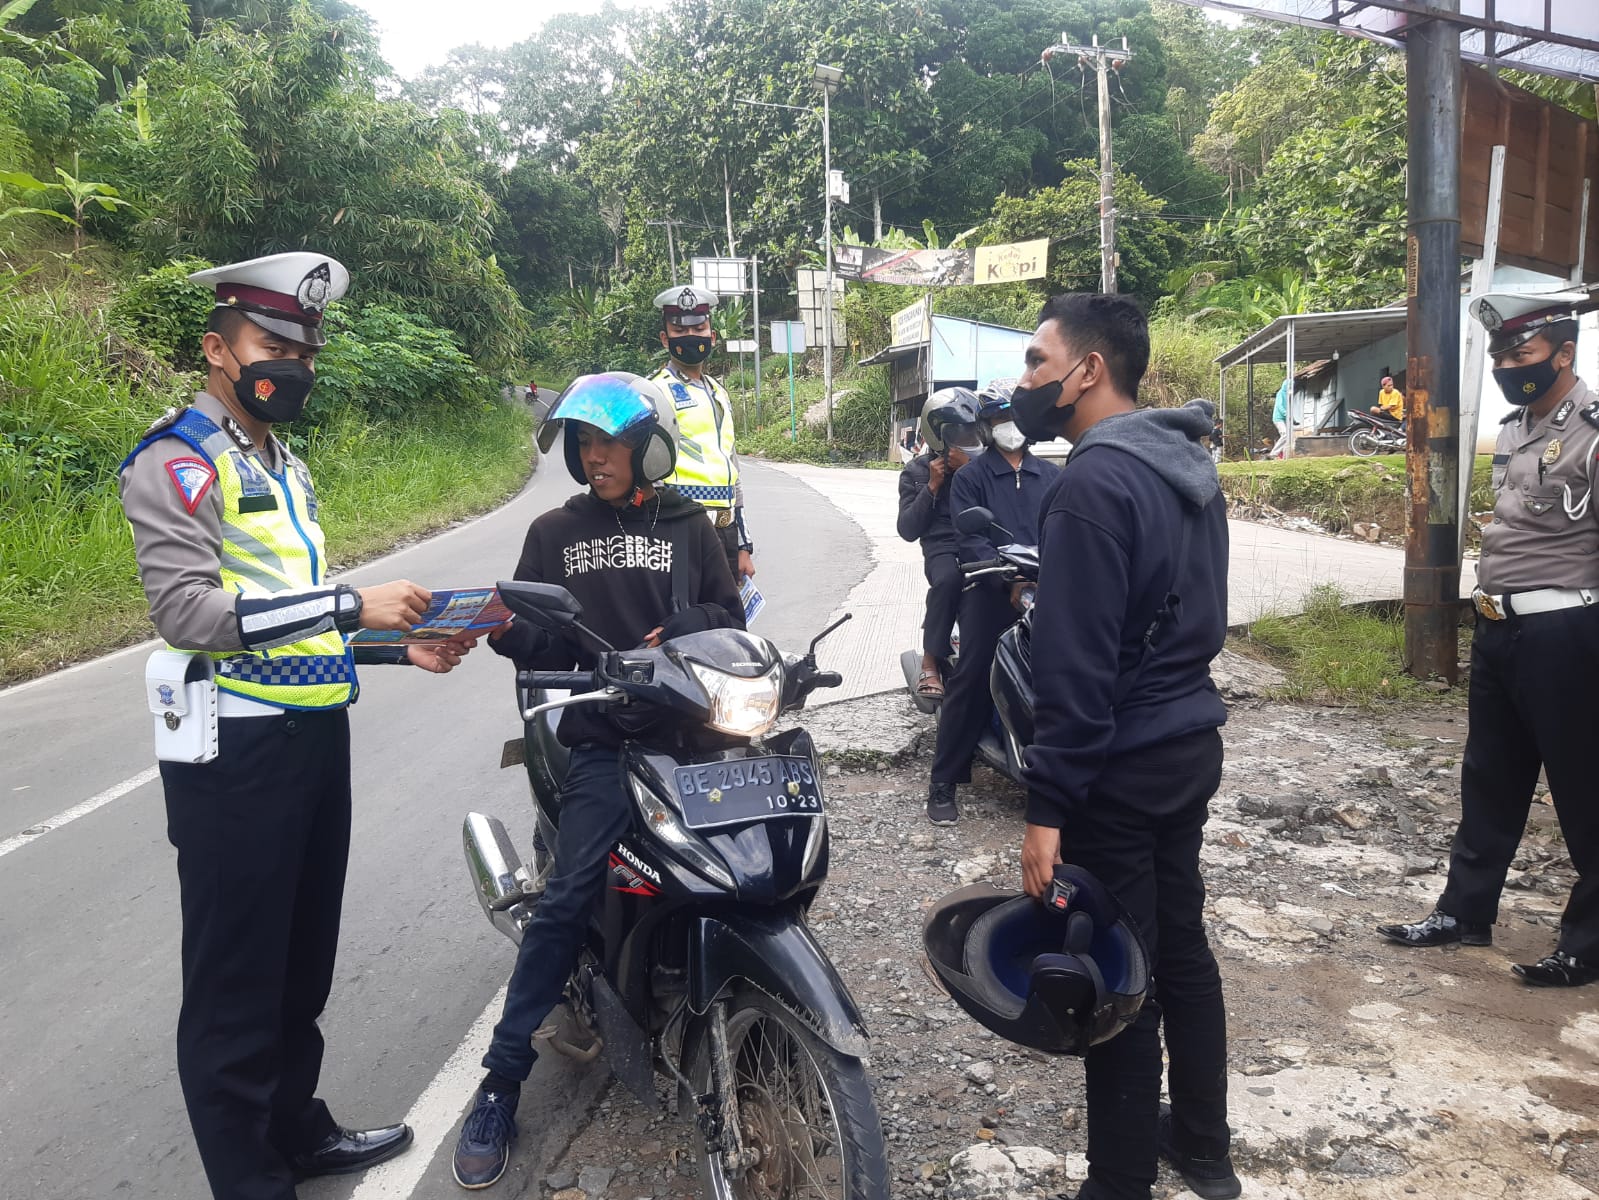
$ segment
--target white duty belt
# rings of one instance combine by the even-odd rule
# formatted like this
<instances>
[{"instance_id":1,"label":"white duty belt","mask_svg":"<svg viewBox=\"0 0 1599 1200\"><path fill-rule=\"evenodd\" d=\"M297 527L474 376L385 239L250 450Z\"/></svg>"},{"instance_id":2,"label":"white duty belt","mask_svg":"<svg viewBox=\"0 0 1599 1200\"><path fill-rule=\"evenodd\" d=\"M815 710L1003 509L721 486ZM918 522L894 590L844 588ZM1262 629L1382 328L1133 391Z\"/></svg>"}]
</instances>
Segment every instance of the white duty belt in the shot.
<instances>
[{"instance_id":1,"label":"white duty belt","mask_svg":"<svg viewBox=\"0 0 1599 1200\"><path fill-rule=\"evenodd\" d=\"M1490 594L1477 587L1472 594L1473 604L1479 613L1489 620L1503 620L1511 616L1525 616L1572 608L1589 607L1599 602L1599 589L1581 588L1549 588L1502 594Z\"/></svg>"}]
</instances>

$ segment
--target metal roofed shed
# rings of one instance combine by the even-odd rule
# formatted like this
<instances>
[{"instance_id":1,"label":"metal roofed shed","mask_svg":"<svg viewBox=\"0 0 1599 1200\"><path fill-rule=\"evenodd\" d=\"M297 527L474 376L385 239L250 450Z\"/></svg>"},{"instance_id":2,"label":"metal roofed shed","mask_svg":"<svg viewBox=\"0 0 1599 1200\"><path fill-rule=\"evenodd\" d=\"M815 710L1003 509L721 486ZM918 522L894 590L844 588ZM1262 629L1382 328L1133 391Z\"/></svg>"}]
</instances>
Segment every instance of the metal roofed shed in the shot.
<instances>
[{"instance_id":1,"label":"metal roofed shed","mask_svg":"<svg viewBox=\"0 0 1599 1200\"><path fill-rule=\"evenodd\" d=\"M859 362L861 366L888 365L890 369L890 394L889 433L891 453L906 427L918 423L924 402L931 393L945 387L962 386L979 389L994 379L1020 376L1024 368L1025 349L1033 332L969 319L931 313L926 297L893 316L893 344Z\"/></svg>"},{"instance_id":2,"label":"metal roofed shed","mask_svg":"<svg viewBox=\"0 0 1599 1200\"><path fill-rule=\"evenodd\" d=\"M1289 366L1308 360L1329 361L1334 365L1332 387L1318 392L1291 390L1290 398L1288 456L1293 454L1296 431L1307 423L1313 432L1322 428L1333 415L1343 409L1348 392L1339 392L1340 383L1362 388L1364 380L1338 380L1337 367L1344 355L1398 337L1397 353L1390 353L1391 362L1401 364L1395 374L1402 374L1405 357L1404 336L1408 312L1402 307L1327 313L1282 315L1215 359L1220 371L1218 408L1226 414L1226 369L1242 364L1246 367L1246 444L1253 450L1255 441L1253 368L1257 359ZM1375 394L1381 367L1369 390Z\"/></svg>"}]
</instances>

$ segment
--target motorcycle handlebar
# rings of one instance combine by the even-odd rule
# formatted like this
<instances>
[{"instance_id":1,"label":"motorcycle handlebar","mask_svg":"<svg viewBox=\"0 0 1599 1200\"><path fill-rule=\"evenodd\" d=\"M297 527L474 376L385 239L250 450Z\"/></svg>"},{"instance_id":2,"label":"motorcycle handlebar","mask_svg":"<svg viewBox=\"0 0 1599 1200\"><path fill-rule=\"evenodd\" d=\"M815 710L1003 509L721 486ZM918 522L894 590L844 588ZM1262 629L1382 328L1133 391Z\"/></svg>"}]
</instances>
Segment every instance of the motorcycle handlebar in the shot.
<instances>
[{"instance_id":1,"label":"motorcycle handlebar","mask_svg":"<svg viewBox=\"0 0 1599 1200\"><path fill-rule=\"evenodd\" d=\"M841 673L829 671L817 673L814 679L814 686L820 688L834 688L842 686L843 680Z\"/></svg>"},{"instance_id":2,"label":"motorcycle handlebar","mask_svg":"<svg viewBox=\"0 0 1599 1200\"><path fill-rule=\"evenodd\" d=\"M962 572L968 575L1001 568L1007 565L1002 559L996 559L977 561L962 564Z\"/></svg>"},{"instance_id":3,"label":"motorcycle handlebar","mask_svg":"<svg viewBox=\"0 0 1599 1200\"><path fill-rule=\"evenodd\" d=\"M517 685L534 690L565 690L575 692L584 692L594 690L596 686L596 678L594 672L558 671L544 671L522 670L517 673Z\"/></svg>"}]
</instances>

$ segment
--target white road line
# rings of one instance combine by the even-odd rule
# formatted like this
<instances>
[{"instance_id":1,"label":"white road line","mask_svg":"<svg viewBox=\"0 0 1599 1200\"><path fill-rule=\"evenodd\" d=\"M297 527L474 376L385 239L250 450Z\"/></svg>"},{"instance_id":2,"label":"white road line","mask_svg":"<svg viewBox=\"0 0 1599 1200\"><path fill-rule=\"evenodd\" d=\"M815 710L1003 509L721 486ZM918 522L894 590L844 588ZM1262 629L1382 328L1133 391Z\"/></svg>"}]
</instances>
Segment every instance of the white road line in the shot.
<instances>
[{"instance_id":1,"label":"white road line","mask_svg":"<svg viewBox=\"0 0 1599 1200\"><path fill-rule=\"evenodd\" d=\"M133 791L156 778L159 773L158 767L152 767L107 789L96 795L5 840L0 842L0 857L40 839L46 834L62 827Z\"/></svg>"},{"instance_id":2,"label":"white road line","mask_svg":"<svg viewBox=\"0 0 1599 1200\"><path fill-rule=\"evenodd\" d=\"M502 987L475 1021L462 1042L425 1089L405 1118L416 1136L412 1147L396 1158L368 1171L348 1200L407 1200L412 1197L437 1152L472 1096L482 1074L481 1059L489 1043L492 1030L504 1004L506 988Z\"/></svg>"}]
</instances>

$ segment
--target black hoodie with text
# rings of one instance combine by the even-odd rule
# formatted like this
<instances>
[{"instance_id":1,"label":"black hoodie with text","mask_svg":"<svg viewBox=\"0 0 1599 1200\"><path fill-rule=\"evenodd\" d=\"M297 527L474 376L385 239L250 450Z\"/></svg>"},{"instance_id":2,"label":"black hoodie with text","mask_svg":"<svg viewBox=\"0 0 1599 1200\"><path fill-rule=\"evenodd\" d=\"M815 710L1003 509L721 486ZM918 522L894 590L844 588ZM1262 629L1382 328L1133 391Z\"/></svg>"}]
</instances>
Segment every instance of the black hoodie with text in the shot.
<instances>
[{"instance_id":1,"label":"black hoodie with text","mask_svg":"<svg viewBox=\"0 0 1599 1200\"><path fill-rule=\"evenodd\" d=\"M528 529L514 579L565 586L583 607L582 623L617 648L636 648L655 628L665 626L667 637L713 628L744 627L742 603L721 542L705 509L666 486L638 507L617 508L586 491L536 518ZM517 617L512 628L490 645L525 670L589 670L597 663L598 648L576 634L553 636ZM557 734L564 745L591 743L619 745L624 738L597 704L566 709ZM674 614L673 571L684 572L689 608Z\"/></svg>"}]
</instances>

